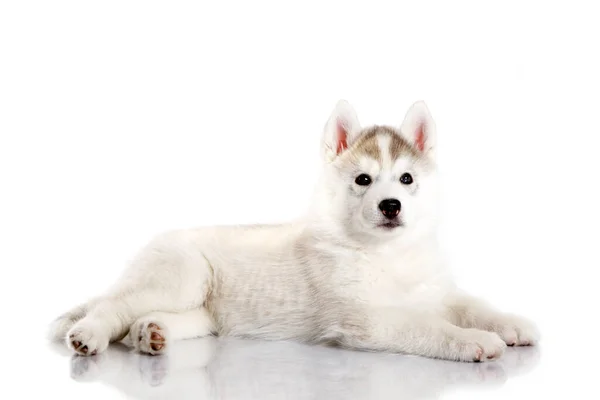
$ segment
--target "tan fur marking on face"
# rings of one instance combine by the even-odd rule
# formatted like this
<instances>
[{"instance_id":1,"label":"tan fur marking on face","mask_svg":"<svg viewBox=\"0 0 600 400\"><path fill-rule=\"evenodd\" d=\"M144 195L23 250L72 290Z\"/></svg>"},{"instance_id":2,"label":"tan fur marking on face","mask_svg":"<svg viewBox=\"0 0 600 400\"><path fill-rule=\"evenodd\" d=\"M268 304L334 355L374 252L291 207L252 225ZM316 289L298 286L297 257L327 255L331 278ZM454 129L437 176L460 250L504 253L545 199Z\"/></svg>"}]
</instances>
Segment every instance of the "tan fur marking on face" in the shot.
<instances>
[{"instance_id":1,"label":"tan fur marking on face","mask_svg":"<svg viewBox=\"0 0 600 400\"><path fill-rule=\"evenodd\" d=\"M382 155L377 137L381 135L388 135L390 138L389 152L392 162L403 156L408 156L417 159L421 158L419 152L402 137L398 131L391 127L385 126L374 126L365 130L351 148L351 153L354 157L367 156L376 160L382 162Z\"/></svg>"},{"instance_id":2,"label":"tan fur marking on face","mask_svg":"<svg viewBox=\"0 0 600 400\"><path fill-rule=\"evenodd\" d=\"M364 132L359 139L351 149L353 157L359 158L361 156L366 156L378 161L381 162L381 156L379 146L377 139L377 133L378 133L376 129L370 129Z\"/></svg>"},{"instance_id":3,"label":"tan fur marking on face","mask_svg":"<svg viewBox=\"0 0 600 400\"><path fill-rule=\"evenodd\" d=\"M393 165L399 158L406 157L411 158L416 162L425 166L428 164L426 158L407 141L403 138L398 130L392 127L376 125L365 129L360 133L358 139L351 144L347 150L342 153L339 161L344 165L349 164L356 165L360 164L360 159L369 158L373 160L383 167L384 161ZM387 149L381 148L381 136L389 136L389 140L384 141Z\"/></svg>"},{"instance_id":4,"label":"tan fur marking on face","mask_svg":"<svg viewBox=\"0 0 600 400\"><path fill-rule=\"evenodd\" d=\"M416 149L412 146L403 138L398 134L395 133L391 134L392 138L390 145L390 154L393 160L396 160L405 154L414 158L420 158L420 156Z\"/></svg>"}]
</instances>

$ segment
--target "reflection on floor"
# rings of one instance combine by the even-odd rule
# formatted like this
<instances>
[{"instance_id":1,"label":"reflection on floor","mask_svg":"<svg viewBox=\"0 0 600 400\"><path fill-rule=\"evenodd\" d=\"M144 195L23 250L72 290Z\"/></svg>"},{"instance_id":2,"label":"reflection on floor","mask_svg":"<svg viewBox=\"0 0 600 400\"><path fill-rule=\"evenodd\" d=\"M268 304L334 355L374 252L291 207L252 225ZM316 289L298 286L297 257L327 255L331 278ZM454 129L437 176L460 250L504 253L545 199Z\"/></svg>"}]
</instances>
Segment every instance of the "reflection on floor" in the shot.
<instances>
[{"instance_id":1,"label":"reflection on floor","mask_svg":"<svg viewBox=\"0 0 600 400\"><path fill-rule=\"evenodd\" d=\"M94 381L113 386L130 398L150 399L336 399L436 398L451 390L502 385L508 378L530 371L539 361L539 349L535 347L509 348L501 360L487 363L460 363L389 354L354 352L336 349L282 342L265 342L230 339L203 338L175 343L165 356L150 356L133 353L128 347L112 345L105 353L91 357L79 357L64 353L64 347L56 344L55 350L66 355L71 364L71 377L78 382Z\"/></svg>"}]
</instances>

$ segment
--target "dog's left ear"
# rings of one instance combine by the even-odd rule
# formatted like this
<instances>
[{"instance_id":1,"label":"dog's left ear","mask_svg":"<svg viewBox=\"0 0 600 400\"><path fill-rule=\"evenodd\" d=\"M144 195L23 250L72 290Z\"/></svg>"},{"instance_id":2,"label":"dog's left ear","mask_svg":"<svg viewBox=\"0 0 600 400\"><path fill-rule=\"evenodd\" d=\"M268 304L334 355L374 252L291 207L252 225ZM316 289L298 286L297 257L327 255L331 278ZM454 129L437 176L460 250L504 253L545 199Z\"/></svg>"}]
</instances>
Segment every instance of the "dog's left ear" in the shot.
<instances>
[{"instance_id":1,"label":"dog's left ear","mask_svg":"<svg viewBox=\"0 0 600 400\"><path fill-rule=\"evenodd\" d=\"M332 161L336 157L345 151L354 141L359 134L361 130L360 124L356 113L353 107L345 100L339 100L333 110L325 126L323 136L323 150L328 161Z\"/></svg>"},{"instance_id":2,"label":"dog's left ear","mask_svg":"<svg viewBox=\"0 0 600 400\"><path fill-rule=\"evenodd\" d=\"M432 117L428 108L424 101L418 101L413 104L406 113L405 118L400 128L401 133L403 137L419 151L435 159L436 144L436 127Z\"/></svg>"}]
</instances>

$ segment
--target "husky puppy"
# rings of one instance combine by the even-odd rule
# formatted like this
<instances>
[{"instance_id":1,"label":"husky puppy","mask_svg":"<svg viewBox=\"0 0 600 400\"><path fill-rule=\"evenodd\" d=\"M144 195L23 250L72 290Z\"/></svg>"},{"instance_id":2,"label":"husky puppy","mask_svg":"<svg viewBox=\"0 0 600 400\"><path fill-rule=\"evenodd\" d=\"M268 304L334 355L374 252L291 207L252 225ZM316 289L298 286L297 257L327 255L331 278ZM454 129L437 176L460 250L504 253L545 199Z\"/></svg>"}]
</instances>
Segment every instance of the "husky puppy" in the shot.
<instances>
[{"instance_id":1,"label":"husky puppy","mask_svg":"<svg viewBox=\"0 0 600 400\"><path fill-rule=\"evenodd\" d=\"M51 326L51 337L63 341L77 354L88 356L105 351L109 343L128 338L137 351L154 355L166 352L171 341L210 335L297 341L367 351L392 352L467 362L494 360L502 356L506 346L534 345L540 339L535 325L522 317L498 311L457 288L446 270L436 242L437 202L436 127L425 102L416 102L408 110L400 126L360 126L356 113L346 101L340 100L325 125L322 140L322 171L311 206L301 218L283 225L222 226L172 231L159 235L140 251L119 280L107 291L57 318Z\"/></svg>"}]
</instances>

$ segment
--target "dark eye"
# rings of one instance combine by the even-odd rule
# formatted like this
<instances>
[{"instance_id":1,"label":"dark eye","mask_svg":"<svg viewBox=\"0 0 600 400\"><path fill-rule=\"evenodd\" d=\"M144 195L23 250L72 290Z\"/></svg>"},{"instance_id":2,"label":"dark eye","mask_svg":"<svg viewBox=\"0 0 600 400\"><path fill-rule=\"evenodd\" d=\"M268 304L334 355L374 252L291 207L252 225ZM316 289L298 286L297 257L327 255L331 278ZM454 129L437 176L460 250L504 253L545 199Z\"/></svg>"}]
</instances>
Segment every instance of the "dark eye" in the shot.
<instances>
[{"instance_id":1,"label":"dark eye","mask_svg":"<svg viewBox=\"0 0 600 400\"><path fill-rule=\"evenodd\" d=\"M413 183L413 179L410 173L405 173L400 177L400 181L402 184L409 185Z\"/></svg>"},{"instance_id":2,"label":"dark eye","mask_svg":"<svg viewBox=\"0 0 600 400\"><path fill-rule=\"evenodd\" d=\"M355 183L358 185L362 186L366 186L370 185L372 181L370 176L366 174L361 174L355 179Z\"/></svg>"}]
</instances>

